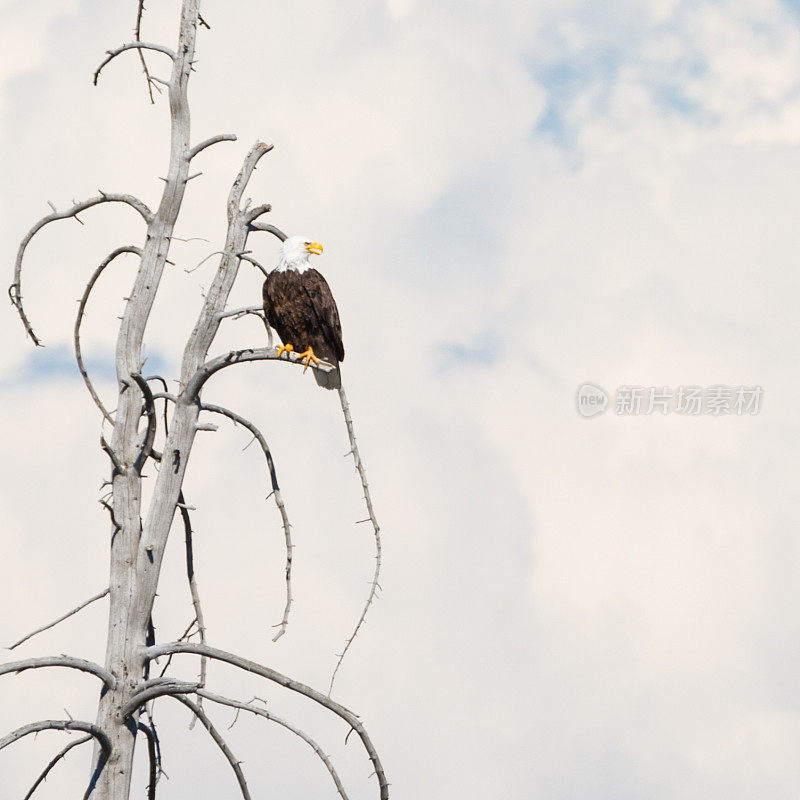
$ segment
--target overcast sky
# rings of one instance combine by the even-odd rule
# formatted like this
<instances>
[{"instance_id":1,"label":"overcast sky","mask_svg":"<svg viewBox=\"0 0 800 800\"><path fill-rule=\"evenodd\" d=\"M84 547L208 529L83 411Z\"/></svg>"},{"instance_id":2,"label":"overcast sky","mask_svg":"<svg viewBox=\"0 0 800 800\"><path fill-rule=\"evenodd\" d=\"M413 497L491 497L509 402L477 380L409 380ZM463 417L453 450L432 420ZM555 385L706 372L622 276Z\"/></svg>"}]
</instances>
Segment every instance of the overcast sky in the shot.
<instances>
[{"instance_id":1,"label":"overcast sky","mask_svg":"<svg viewBox=\"0 0 800 800\"><path fill-rule=\"evenodd\" d=\"M234 131L240 139L202 154L176 233L208 241L175 242L146 339L149 371L173 377L215 262L184 272L223 244L227 190L253 141L273 142L247 193L272 205L271 222L324 243L318 262L339 301L347 353L343 373L385 538L383 593L341 670L333 696L361 714L381 753L396 800L708 800L790 800L800 787L800 550L797 539L798 380L797 259L800 237L800 3L776 0L471 0L315 0L302 4L206 0L191 93L193 139ZM261 425L271 445L295 530L295 610L286 637L269 641L283 609L283 539L259 454L239 427L199 434L184 490L195 511L197 572L212 644L244 653L323 690L366 595L374 556L359 491L336 398L296 370L263 363L228 370L207 385L205 399L231 406ZM9 305L1 315L0 402L4 439L0 473L0 642L6 644L100 590L107 582L108 518L97 502L109 465L97 445L101 422L72 362L71 332L81 288L99 261L118 245L142 243L142 222L126 208L99 208L48 228L31 244L26 261L25 304L47 348L34 350ZM1 255L9 283L18 241L52 201L59 208L103 190L132 192L156 207L168 154L166 102L149 105L137 57L122 56L91 86L91 74L107 49L131 38L135 0L0 0ZM228 734L256 797L336 797L329 776L305 744L263 721L240 718ZM203 730L188 731L186 710L166 698L158 708L166 772L159 798L234 797L235 780ZM256 694L314 734L339 766L354 800L378 795L368 760L341 723L298 699L214 665L211 685L247 701ZM65 714L93 720L98 688L91 677L29 674L0 681L3 729ZM618 387L763 387L758 415L616 414ZM85 319L84 350L100 391L114 405L113 347L135 260L127 257L102 279ZM20 657L64 652L103 661L107 607L104 601L17 651ZM177 638L192 618L177 528L168 548L154 616L160 641ZM0 798L20 798L66 735L48 732L0 753ZM82 796L90 751L75 750L38 793L42 799ZM178 2L149 0L143 38L174 45ZM252 319L226 323L213 350L264 345L263 327ZM586 381L606 389L610 408L590 420L576 413L576 389ZM260 274L243 268L230 305L259 303ZM249 242L263 264L277 263L277 240L260 237ZM139 748L134 796L144 797L146 754ZM188 679L198 668L186 656L175 667ZM224 731L235 717L224 709L214 717Z\"/></svg>"}]
</instances>

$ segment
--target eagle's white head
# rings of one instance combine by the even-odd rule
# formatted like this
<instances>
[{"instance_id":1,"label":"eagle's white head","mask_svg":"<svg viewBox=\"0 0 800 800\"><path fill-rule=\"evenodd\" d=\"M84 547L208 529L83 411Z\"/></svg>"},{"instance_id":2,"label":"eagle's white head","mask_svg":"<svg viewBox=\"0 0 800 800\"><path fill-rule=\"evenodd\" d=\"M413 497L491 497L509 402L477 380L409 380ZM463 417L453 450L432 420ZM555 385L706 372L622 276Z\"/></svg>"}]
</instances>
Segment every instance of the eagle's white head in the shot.
<instances>
[{"instance_id":1,"label":"eagle's white head","mask_svg":"<svg viewBox=\"0 0 800 800\"><path fill-rule=\"evenodd\" d=\"M277 269L281 271L292 270L302 272L310 267L309 260L311 254L320 255L323 251L322 245L304 236L293 236L286 239L282 244L280 250L280 260Z\"/></svg>"}]
</instances>

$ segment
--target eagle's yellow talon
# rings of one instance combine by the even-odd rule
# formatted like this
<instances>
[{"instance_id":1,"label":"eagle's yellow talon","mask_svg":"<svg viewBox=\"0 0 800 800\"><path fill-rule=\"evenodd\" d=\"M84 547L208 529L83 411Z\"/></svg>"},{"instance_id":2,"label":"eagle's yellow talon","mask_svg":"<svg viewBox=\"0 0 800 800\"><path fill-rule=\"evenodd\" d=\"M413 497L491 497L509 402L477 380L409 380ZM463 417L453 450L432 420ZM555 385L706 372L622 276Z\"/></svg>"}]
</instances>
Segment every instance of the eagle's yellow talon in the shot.
<instances>
[{"instance_id":1,"label":"eagle's yellow talon","mask_svg":"<svg viewBox=\"0 0 800 800\"><path fill-rule=\"evenodd\" d=\"M308 368L310 362L312 361L316 364L320 364L320 360L314 353L313 349L310 345L304 353L298 354L298 359L303 361L305 365L303 372L305 373Z\"/></svg>"},{"instance_id":2,"label":"eagle's yellow talon","mask_svg":"<svg viewBox=\"0 0 800 800\"><path fill-rule=\"evenodd\" d=\"M277 356L279 359L284 352L293 352L294 350L293 345L289 343L281 346L282 347L278 348Z\"/></svg>"}]
</instances>

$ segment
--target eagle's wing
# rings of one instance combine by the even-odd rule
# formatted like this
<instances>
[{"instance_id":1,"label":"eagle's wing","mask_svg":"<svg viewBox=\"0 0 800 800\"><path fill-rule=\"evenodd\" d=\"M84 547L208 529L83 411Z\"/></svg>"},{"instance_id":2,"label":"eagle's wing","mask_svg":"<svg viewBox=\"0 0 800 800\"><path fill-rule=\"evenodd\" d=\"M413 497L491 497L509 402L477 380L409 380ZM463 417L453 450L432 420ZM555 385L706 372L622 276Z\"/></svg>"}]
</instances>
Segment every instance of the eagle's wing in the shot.
<instances>
[{"instance_id":1,"label":"eagle's wing","mask_svg":"<svg viewBox=\"0 0 800 800\"><path fill-rule=\"evenodd\" d=\"M323 275L313 268L305 270L302 274L303 279L302 283L311 301L313 308L325 335L325 339L329 342L334 349L334 354L339 362L344 360L345 353L342 338L342 331L337 307L330 288Z\"/></svg>"}]
</instances>

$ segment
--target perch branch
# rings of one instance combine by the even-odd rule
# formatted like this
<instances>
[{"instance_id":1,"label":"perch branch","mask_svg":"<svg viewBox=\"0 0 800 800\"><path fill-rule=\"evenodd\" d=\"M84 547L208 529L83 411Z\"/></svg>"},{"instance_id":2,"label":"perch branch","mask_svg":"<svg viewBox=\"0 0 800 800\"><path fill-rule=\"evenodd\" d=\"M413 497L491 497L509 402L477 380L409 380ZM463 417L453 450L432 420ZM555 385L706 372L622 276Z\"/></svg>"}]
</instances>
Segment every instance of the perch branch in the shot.
<instances>
[{"instance_id":1,"label":"perch branch","mask_svg":"<svg viewBox=\"0 0 800 800\"><path fill-rule=\"evenodd\" d=\"M215 373L224 368L234 364L268 360L277 360L305 366L302 359L294 352L284 353L279 357L275 348L258 348L233 351L209 360L198 369L188 382L183 392L184 396L188 402L196 399L205 382ZM334 369L333 365L321 360L319 364L310 363L310 367L324 372L328 372Z\"/></svg>"},{"instance_id":2,"label":"perch branch","mask_svg":"<svg viewBox=\"0 0 800 800\"><path fill-rule=\"evenodd\" d=\"M241 425L247 429L259 443L264 454L269 471L273 495L281 517L286 546L286 566L285 570L286 590L286 602L282 621L276 626L279 630L273 638L273 642L278 640L286 631L292 603L292 563L293 547L289 520L279 487L274 464L268 445L263 435L255 425L237 413L221 406L210 404L202 404L200 409L228 417L235 423Z\"/></svg>"},{"instance_id":3,"label":"perch branch","mask_svg":"<svg viewBox=\"0 0 800 800\"><path fill-rule=\"evenodd\" d=\"M33 658L15 662L11 662L0 665L0 675L12 673L18 673L30 669L49 667L66 667L93 674L102 680L108 688L113 690L116 686L116 680L112 673L96 663L73 657L63 655L56 657L47 657Z\"/></svg>"},{"instance_id":4,"label":"perch branch","mask_svg":"<svg viewBox=\"0 0 800 800\"><path fill-rule=\"evenodd\" d=\"M176 59L176 54L169 48L160 44L138 41L127 43L115 49L106 51L107 57L98 67L94 74L93 83L96 87L100 75L105 66L118 56L124 52L135 49L140 51L145 50L149 50L162 53L169 56L174 62Z\"/></svg>"},{"instance_id":5,"label":"perch branch","mask_svg":"<svg viewBox=\"0 0 800 800\"><path fill-rule=\"evenodd\" d=\"M347 640L344 648L338 659L331 678L328 694L331 694L336 676L351 645L365 621L369 609L375 599L379 585L382 551L380 527L376 519L365 468L359 453L349 406L343 386L338 389L342 409L344 416L355 467L358 472L364 494L364 498L373 530L376 551L375 560L375 567L369 593L361 614L351 635Z\"/></svg>"},{"instance_id":6,"label":"perch branch","mask_svg":"<svg viewBox=\"0 0 800 800\"><path fill-rule=\"evenodd\" d=\"M22 285L21 280L22 264L27 246L38 231L51 222L74 217L82 211L100 204L107 203L121 202L131 206L142 216L146 223L150 223L153 217L152 213L144 203L131 195L124 194L106 193L101 191L99 196L75 204L63 212L54 211L41 219L29 230L20 243L15 262L14 281L9 288L9 296L21 319L28 335L37 347L41 344L34 332L24 310L22 299Z\"/></svg>"},{"instance_id":7,"label":"perch branch","mask_svg":"<svg viewBox=\"0 0 800 800\"><path fill-rule=\"evenodd\" d=\"M23 800L30 800L36 790L47 777L50 772L60 760L64 759L68 752L77 746L92 740L93 735L87 735L65 746L48 764L28 791Z\"/></svg>"},{"instance_id":8,"label":"perch branch","mask_svg":"<svg viewBox=\"0 0 800 800\"><path fill-rule=\"evenodd\" d=\"M12 650L36 635L45 631L53 627L77 613L87 606L109 594L109 588L105 588L103 591L86 600L54 621L35 630L18 640L7 649Z\"/></svg>"},{"instance_id":9,"label":"perch branch","mask_svg":"<svg viewBox=\"0 0 800 800\"><path fill-rule=\"evenodd\" d=\"M221 734L219 733L203 710L196 704L187 698L180 695L172 695L178 700L190 709L193 713L201 722L225 756L234 772L240 788L244 800L251 800L251 798L244 775L241 769L240 763L231 751Z\"/></svg>"},{"instance_id":10,"label":"perch branch","mask_svg":"<svg viewBox=\"0 0 800 800\"><path fill-rule=\"evenodd\" d=\"M29 734L47 730L63 730L67 731L78 730L88 733L98 741L107 757L111 752L110 741L104 732L97 726L87 721L71 720L44 720L28 724L17 729L0 740L0 750Z\"/></svg>"},{"instance_id":11,"label":"perch branch","mask_svg":"<svg viewBox=\"0 0 800 800\"><path fill-rule=\"evenodd\" d=\"M93 400L105 418L113 425L113 419L100 399L89 377L83 361L80 339L80 329L88 300L96 282L106 267L122 253L133 253L141 256L141 249L132 245L118 248L111 253L97 268L89 280L80 299L78 313L74 327L74 346L76 358L81 375Z\"/></svg>"},{"instance_id":12,"label":"perch branch","mask_svg":"<svg viewBox=\"0 0 800 800\"><path fill-rule=\"evenodd\" d=\"M388 783L378 754L370 738L358 717L352 712L329 697L268 667L218 649L189 642L175 642L156 645L145 649L145 658L149 660L165 654L184 653L205 654L212 658L225 662L248 672L258 675L305 696L331 711L344 720L354 729L361 740L372 763L379 783L381 800L388 800Z\"/></svg>"},{"instance_id":13,"label":"perch branch","mask_svg":"<svg viewBox=\"0 0 800 800\"><path fill-rule=\"evenodd\" d=\"M188 152L186 158L190 161L203 150L217 143L225 141L237 141L237 136L234 134L221 134L209 138L192 147Z\"/></svg>"},{"instance_id":14,"label":"perch branch","mask_svg":"<svg viewBox=\"0 0 800 800\"><path fill-rule=\"evenodd\" d=\"M196 694L216 703L248 711L275 723L287 729L299 737L308 744L322 761L330 774L342 799L348 800L348 796L334 767L329 758L315 741L303 731L290 723L253 704L240 702L198 688Z\"/></svg>"}]
</instances>

